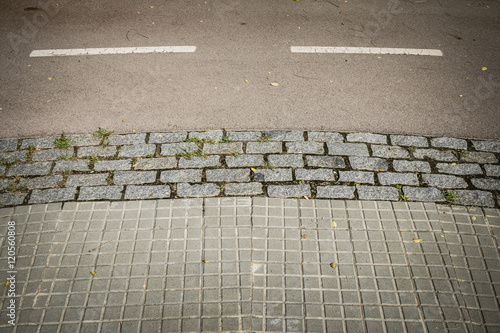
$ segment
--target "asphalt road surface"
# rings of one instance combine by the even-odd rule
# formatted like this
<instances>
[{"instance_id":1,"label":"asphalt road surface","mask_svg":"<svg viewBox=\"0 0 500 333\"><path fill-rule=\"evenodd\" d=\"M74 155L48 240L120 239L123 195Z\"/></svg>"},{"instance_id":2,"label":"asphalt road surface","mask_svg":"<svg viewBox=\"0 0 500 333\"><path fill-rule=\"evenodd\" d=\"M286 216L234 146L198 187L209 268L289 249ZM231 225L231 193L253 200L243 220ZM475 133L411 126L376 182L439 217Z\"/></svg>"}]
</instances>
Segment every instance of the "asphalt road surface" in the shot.
<instances>
[{"instance_id":1,"label":"asphalt road surface","mask_svg":"<svg viewBox=\"0 0 500 333\"><path fill-rule=\"evenodd\" d=\"M300 129L438 135L473 138L500 139L500 2L469 0L408 0L344 1L283 0L165 1L156 0L86 1L65 0L17 1L2 0L0 4L0 137L29 137L67 133L91 133L101 127L119 132L218 129ZM195 46L196 52L179 53L117 54L40 57L29 57L32 50L134 47ZM364 47L381 48L435 49L443 51L441 56L371 54L292 53L291 46Z\"/></svg>"}]
</instances>

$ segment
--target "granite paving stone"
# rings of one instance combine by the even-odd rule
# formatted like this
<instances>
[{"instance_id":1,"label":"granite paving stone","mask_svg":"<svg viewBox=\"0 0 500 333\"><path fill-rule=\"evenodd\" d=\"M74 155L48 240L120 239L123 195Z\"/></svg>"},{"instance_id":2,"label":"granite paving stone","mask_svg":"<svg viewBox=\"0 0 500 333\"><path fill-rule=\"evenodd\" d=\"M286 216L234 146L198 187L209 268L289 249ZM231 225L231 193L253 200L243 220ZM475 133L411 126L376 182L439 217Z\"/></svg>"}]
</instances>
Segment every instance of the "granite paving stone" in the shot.
<instances>
[{"instance_id":1,"label":"granite paving stone","mask_svg":"<svg viewBox=\"0 0 500 333\"><path fill-rule=\"evenodd\" d=\"M295 178L298 180L313 180L330 181L334 181L335 179L335 173L330 169L310 169L312 170L304 169L296 169L295 172Z\"/></svg>"},{"instance_id":2,"label":"granite paving stone","mask_svg":"<svg viewBox=\"0 0 500 333\"><path fill-rule=\"evenodd\" d=\"M4 139L0 140L0 152L2 152L15 151L17 148L18 140L16 139Z\"/></svg>"},{"instance_id":3,"label":"granite paving stone","mask_svg":"<svg viewBox=\"0 0 500 333\"><path fill-rule=\"evenodd\" d=\"M92 156L101 157L110 157L115 156L115 155L117 151L117 147L116 146L112 146L102 147L99 146L95 147L79 147L77 152L77 156L80 157L88 157Z\"/></svg>"},{"instance_id":4,"label":"granite paving stone","mask_svg":"<svg viewBox=\"0 0 500 333\"><path fill-rule=\"evenodd\" d=\"M438 163L436 166L439 171L439 172L444 173L458 175L472 175L481 174L483 173L479 165L477 164L463 163L465 164L454 164Z\"/></svg>"},{"instance_id":5,"label":"granite paving stone","mask_svg":"<svg viewBox=\"0 0 500 333\"><path fill-rule=\"evenodd\" d=\"M49 176L30 178L24 178L20 179L19 183L19 187L23 187L24 186L28 188L29 189L40 189L53 187L57 187L59 183L63 180L63 176L61 175L52 175L54 176Z\"/></svg>"},{"instance_id":6,"label":"granite paving stone","mask_svg":"<svg viewBox=\"0 0 500 333\"><path fill-rule=\"evenodd\" d=\"M232 196L241 195L259 195L263 193L262 185L263 184L254 182L252 183L230 183L226 185L225 186L224 193L227 195L234 195Z\"/></svg>"},{"instance_id":7,"label":"granite paving stone","mask_svg":"<svg viewBox=\"0 0 500 333\"><path fill-rule=\"evenodd\" d=\"M229 140L234 141L257 141L262 137L262 133L257 131L248 131L242 132L234 131L230 131L227 133Z\"/></svg>"},{"instance_id":8,"label":"granite paving stone","mask_svg":"<svg viewBox=\"0 0 500 333\"><path fill-rule=\"evenodd\" d=\"M126 134L120 135L116 134L109 137L109 141L108 144L113 145L130 145L141 144L145 144L146 133L135 133L131 134Z\"/></svg>"},{"instance_id":9,"label":"granite paving stone","mask_svg":"<svg viewBox=\"0 0 500 333\"><path fill-rule=\"evenodd\" d=\"M3 175L5 173L6 167L2 165L0 165L0 175Z\"/></svg>"},{"instance_id":10,"label":"granite paving stone","mask_svg":"<svg viewBox=\"0 0 500 333\"><path fill-rule=\"evenodd\" d=\"M254 173L254 180L261 182L264 181L264 182L285 181L292 181L292 170L290 169L257 169Z\"/></svg>"},{"instance_id":11,"label":"granite paving stone","mask_svg":"<svg viewBox=\"0 0 500 333\"><path fill-rule=\"evenodd\" d=\"M41 150L35 151L32 157L32 161L50 161L57 160L62 157L66 157L68 158L73 156L74 150L70 148L71 149L57 149Z\"/></svg>"},{"instance_id":12,"label":"granite paving stone","mask_svg":"<svg viewBox=\"0 0 500 333\"><path fill-rule=\"evenodd\" d=\"M81 160L79 161L60 161L56 162L54 167L53 172L58 172L70 170L73 171L89 171L89 167L86 161Z\"/></svg>"},{"instance_id":13,"label":"granite paving stone","mask_svg":"<svg viewBox=\"0 0 500 333\"><path fill-rule=\"evenodd\" d=\"M327 143L328 150L328 154L331 155L357 156L369 156L369 152L366 144L362 143Z\"/></svg>"},{"instance_id":14,"label":"granite paving stone","mask_svg":"<svg viewBox=\"0 0 500 333\"><path fill-rule=\"evenodd\" d=\"M431 168L429 163L424 161L416 161L398 160L394 160L393 163L393 167L395 171L404 172L418 172L429 173L431 172Z\"/></svg>"},{"instance_id":15,"label":"granite paving stone","mask_svg":"<svg viewBox=\"0 0 500 333\"><path fill-rule=\"evenodd\" d=\"M149 155L153 155L155 153L156 147L154 144L136 144L134 145L128 145L122 146L119 152L119 157L144 157Z\"/></svg>"},{"instance_id":16,"label":"granite paving stone","mask_svg":"<svg viewBox=\"0 0 500 333\"><path fill-rule=\"evenodd\" d=\"M164 183L190 182L201 182L202 170L200 169L187 169L183 170L177 170L165 171L161 172L160 180Z\"/></svg>"},{"instance_id":17,"label":"granite paving stone","mask_svg":"<svg viewBox=\"0 0 500 333\"><path fill-rule=\"evenodd\" d=\"M490 165L486 164L484 166L486 173L487 176L500 177L500 165Z\"/></svg>"},{"instance_id":18,"label":"granite paving stone","mask_svg":"<svg viewBox=\"0 0 500 333\"><path fill-rule=\"evenodd\" d=\"M404 195L409 198L410 201L443 201L444 198L441 192L436 188L421 188L404 186L403 191Z\"/></svg>"},{"instance_id":19,"label":"granite paving stone","mask_svg":"<svg viewBox=\"0 0 500 333\"><path fill-rule=\"evenodd\" d=\"M360 157L349 157L349 161L353 169L365 170L374 171L384 171L388 169L388 163L383 159L378 158Z\"/></svg>"},{"instance_id":20,"label":"granite paving stone","mask_svg":"<svg viewBox=\"0 0 500 333\"><path fill-rule=\"evenodd\" d=\"M113 160L97 161L94 165L94 170L97 171L107 171L126 170L130 170L131 168L131 162L133 161L126 159L128 160Z\"/></svg>"},{"instance_id":21,"label":"granite paving stone","mask_svg":"<svg viewBox=\"0 0 500 333\"><path fill-rule=\"evenodd\" d=\"M11 167L7 173L8 177L17 175L18 176L30 176L47 175L52 167L52 162L36 162L38 163L26 164L17 165Z\"/></svg>"},{"instance_id":22,"label":"granite paving stone","mask_svg":"<svg viewBox=\"0 0 500 333\"><path fill-rule=\"evenodd\" d=\"M306 156L307 165L310 167L324 167L336 169L339 168L345 168L346 166L345 162L343 158L338 156Z\"/></svg>"},{"instance_id":23,"label":"granite paving stone","mask_svg":"<svg viewBox=\"0 0 500 333\"><path fill-rule=\"evenodd\" d=\"M320 142L287 142L286 145L287 153L294 154L298 153L299 154L303 153L310 154L324 154L324 144Z\"/></svg>"},{"instance_id":24,"label":"granite paving stone","mask_svg":"<svg viewBox=\"0 0 500 333\"><path fill-rule=\"evenodd\" d=\"M198 168L213 167L217 167L221 165L220 161L220 157L217 155L209 155L211 156L199 157L192 157L189 159L181 157L179 160L178 165L179 168Z\"/></svg>"},{"instance_id":25,"label":"granite paving stone","mask_svg":"<svg viewBox=\"0 0 500 333\"><path fill-rule=\"evenodd\" d=\"M334 142L342 142L344 141L344 137L339 133L333 132L327 132L309 131L308 134L308 141L313 141Z\"/></svg>"},{"instance_id":26,"label":"granite paving stone","mask_svg":"<svg viewBox=\"0 0 500 333\"><path fill-rule=\"evenodd\" d=\"M302 131L264 131L264 135L271 141L304 141L304 135Z\"/></svg>"},{"instance_id":27,"label":"granite paving stone","mask_svg":"<svg viewBox=\"0 0 500 333\"><path fill-rule=\"evenodd\" d=\"M177 186L177 195L180 197L210 197L219 195L220 191L219 187L214 184L197 184L193 185L185 183L178 183Z\"/></svg>"},{"instance_id":28,"label":"granite paving stone","mask_svg":"<svg viewBox=\"0 0 500 333\"><path fill-rule=\"evenodd\" d=\"M346 182L363 183L374 184L374 173L372 172L356 171L340 171L339 173L339 177L338 181L341 182Z\"/></svg>"},{"instance_id":29,"label":"granite paving stone","mask_svg":"<svg viewBox=\"0 0 500 333\"><path fill-rule=\"evenodd\" d=\"M427 158L438 161L444 161L453 162L458 160L456 156L454 155L452 151L444 151L433 149L416 149L413 153L414 157L418 159L425 159Z\"/></svg>"},{"instance_id":30,"label":"granite paving stone","mask_svg":"<svg viewBox=\"0 0 500 333\"><path fill-rule=\"evenodd\" d=\"M276 167L302 167L304 166L304 162L302 158L302 155L269 155L268 157L268 161L271 166Z\"/></svg>"},{"instance_id":31,"label":"granite paving stone","mask_svg":"<svg viewBox=\"0 0 500 333\"><path fill-rule=\"evenodd\" d=\"M206 180L209 182L248 182L250 179L250 169L214 169L206 171Z\"/></svg>"},{"instance_id":32,"label":"granite paving stone","mask_svg":"<svg viewBox=\"0 0 500 333\"><path fill-rule=\"evenodd\" d=\"M40 189L36 189L31 192L31 195L29 200L29 204L56 202L74 200L76 192L76 187L69 187L67 188L45 189L44 190Z\"/></svg>"},{"instance_id":33,"label":"granite paving stone","mask_svg":"<svg viewBox=\"0 0 500 333\"><path fill-rule=\"evenodd\" d=\"M229 143L214 143L216 144L204 143L203 146L203 152L206 154L226 154L243 153L242 144L241 142L231 142Z\"/></svg>"},{"instance_id":34,"label":"granite paving stone","mask_svg":"<svg viewBox=\"0 0 500 333\"><path fill-rule=\"evenodd\" d=\"M451 138L447 137L440 137L438 138L432 138L431 141L431 145L435 147L448 148L460 150L459 149L467 150L467 141L462 139Z\"/></svg>"},{"instance_id":35,"label":"granite paving stone","mask_svg":"<svg viewBox=\"0 0 500 333\"><path fill-rule=\"evenodd\" d=\"M385 172L381 172L377 174L380 184L385 185L397 185L395 184L404 185L419 185L419 183L418 179L416 175L412 173L405 173Z\"/></svg>"},{"instance_id":36,"label":"granite paving stone","mask_svg":"<svg viewBox=\"0 0 500 333\"><path fill-rule=\"evenodd\" d=\"M113 180L116 185L135 184L143 184L154 183L156 180L156 171L117 171L114 175Z\"/></svg>"},{"instance_id":37,"label":"granite paving stone","mask_svg":"<svg viewBox=\"0 0 500 333\"><path fill-rule=\"evenodd\" d=\"M486 163L492 163L494 164L499 162L495 155L493 153L483 152L475 152L467 151L464 157L461 157L460 160L462 162L470 162L483 164Z\"/></svg>"},{"instance_id":38,"label":"granite paving stone","mask_svg":"<svg viewBox=\"0 0 500 333\"><path fill-rule=\"evenodd\" d=\"M69 175L66 181L66 186L70 187L87 186L92 186L107 185L107 181L108 173L102 173L100 174L85 174Z\"/></svg>"},{"instance_id":39,"label":"granite paving stone","mask_svg":"<svg viewBox=\"0 0 500 333\"><path fill-rule=\"evenodd\" d=\"M3 190L7 188L12 185L16 184L16 180L14 179L1 179L0 177L0 190Z\"/></svg>"},{"instance_id":40,"label":"granite paving stone","mask_svg":"<svg viewBox=\"0 0 500 333\"><path fill-rule=\"evenodd\" d=\"M317 189L316 198L326 198L337 199L341 198L346 199L354 199L354 192L356 188L353 186L318 186Z\"/></svg>"},{"instance_id":41,"label":"granite paving stone","mask_svg":"<svg viewBox=\"0 0 500 333\"><path fill-rule=\"evenodd\" d=\"M364 200L398 200L399 196L397 189L392 187L372 186L356 186L359 199Z\"/></svg>"},{"instance_id":42,"label":"granite paving stone","mask_svg":"<svg viewBox=\"0 0 500 333\"><path fill-rule=\"evenodd\" d=\"M432 186L440 188L466 188L468 185L464 179L456 176L448 175L426 174L422 175L422 180ZM412 184L407 184L410 185Z\"/></svg>"},{"instance_id":43,"label":"granite paving stone","mask_svg":"<svg viewBox=\"0 0 500 333\"><path fill-rule=\"evenodd\" d=\"M176 143L162 144L161 147L161 155L168 156L172 156L177 155L183 153L192 153L198 150L199 150L199 148L195 143L191 142L179 142L181 143Z\"/></svg>"},{"instance_id":44,"label":"granite paving stone","mask_svg":"<svg viewBox=\"0 0 500 333\"><path fill-rule=\"evenodd\" d=\"M183 141L188 138L187 137L187 132L173 132L169 133L151 133L149 137L148 143L151 144L159 144L166 143L179 142Z\"/></svg>"},{"instance_id":45,"label":"granite paving stone","mask_svg":"<svg viewBox=\"0 0 500 333\"><path fill-rule=\"evenodd\" d=\"M347 141L350 142L360 142L369 143L382 144L386 144L387 142L387 137L384 135L368 133L351 133L347 134Z\"/></svg>"},{"instance_id":46,"label":"granite paving stone","mask_svg":"<svg viewBox=\"0 0 500 333\"><path fill-rule=\"evenodd\" d=\"M103 199L112 200L116 200L121 199L122 196L123 186L117 186L111 185L113 186L101 186L81 187L78 198L79 201L90 200L99 200Z\"/></svg>"},{"instance_id":47,"label":"granite paving stone","mask_svg":"<svg viewBox=\"0 0 500 333\"><path fill-rule=\"evenodd\" d=\"M137 160L135 164L134 165L134 169L137 170L144 170L167 169L172 169L176 167L177 165L177 161L175 157L166 157L164 158L149 158L141 159Z\"/></svg>"},{"instance_id":48,"label":"granite paving stone","mask_svg":"<svg viewBox=\"0 0 500 333\"><path fill-rule=\"evenodd\" d=\"M226 156L225 159L227 166L231 168L240 167L251 167L264 166L264 159L263 155L241 155L237 156Z\"/></svg>"},{"instance_id":49,"label":"granite paving stone","mask_svg":"<svg viewBox=\"0 0 500 333\"><path fill-rule=\"evenodd\" d=\"M132 185L127 187L125 193L125 199L153 199L166 198L170 197L171 191L168 185L143 186L138 186Z\"/></svg>"},{"instance_id":50,"label":"granite paving stone","mask_svg":"<svg viewBox=\"0 0 500 333\"><path fill-rule=\"evenodd\" d=\"M481 189L487 190L491 190L500 191L500 180L494 179L487 179L489 178L483 179L478 179L472 179L471 181L474 186Z\"/></svg>"},{"instance_id":51,"label":"granite paving stone","mask_svg":"<svg viewBox=\"0 0 500 333\"><path fill-rule=\"evenodd\" d=\"M100 138L92 134L75 134L71 135L67 135L67 138L71 140L71 144L74 146L96 146L100 144Z\"/></svg>"},{"instance_id":52,"label":"granite paving stone","mask_svg":"<svg viewBox=\"0 0 500 333\"><path fill-rule=\"evenodd\" d=\"M395 135L390 136L391 140L391 144L398 146L419 147L428 147L428 143L427 138L420 136Z\"/></svg>"},{"instance_id":53,"label":"granite paving stone","mask_svg":"<svg viewBox=\"0 0 500 333\"><path fill-rule=\"evenodd\" d=\"M281 153L282 151L282 143L280 142L248 142L246 146L246 153L249 154L260 154L277 153Z\"/></svg>"},{"instance_id":54,"label":"granite paving stone","mask_svg":"<svg viewBox=\"0 0 500 333\"><path fill-rule=\"evenodd\" d=\"M488 141L476 140L472 140L472 143L476 150L483 151L493 152L496 153L500 153L500 141Z\"/></svg>"},{"instance_id":55,"label":"granite paving stone","mask_svg":"<svg viewBox=\"0 0 500 333\"><path fill-rule=\"evenodd\" d=\"M54 148L57 137L46 137L42 138L38 138L24 139L22 140L21 149L26 149L31 146L33 146L40 149L49 148Z\"/></svg>"},{"instance_id":56,"label":"granite paving stone","mask_svg":"<svg viewBox=\"0 0 500 333\"><path fill-rule=\"evenodd\" d=\"M204 132L189 132L188 137L189 138L197 138L202 140L206 139L209 140L218 141L222 140L223 136L223 132L221 131L206 131Z\"/></svg>"},{"instance_id":57,"label":"granite paving stone","mask_svg":"<svg viewBox=\"0 0 500 333\"><path fill-rule=\"evenodd\" d=\"M372 155L376 157L387 158L409 158L409 154L407 150L404 148L396 146L373 145L372 145L371 144L372 154Z\"/></svg>"},{"instance_id":58,"label":"granite paving stone","mask_svg":"<svg viewBox=\"0 0 500 333\"><path fill-rule=\"evenodd\" d=\"M309 184L303 184L299 185L269 185L267 188L267 192L270 197L302 197L304 196L311 197L311 190Z\"/></svg>"},{"instance_id":59,"label":"granite paving stone","mask_svg":"<svg viewBox=\"0 0 500 333\"><path fill-rule=\"evenodd\" d=\"M16 151L14 152L8 152L0 153L0 162L4 162L3 163L7 162L11 163L16 162L25 162L27 158L25 153L28 151Z\"/></svg>"},{"instance_id":60,"label":"granite paving stone","mask_svg":"<svg viewBox=\"0 0 500 333\"><path fill-rule=\"evenodd\" d=\"M23 203L27 195L26 193L0 193L0 206L4 206L19 205Z\"/></svg>"},{"instance_id":61,"label":"granite paving stone","mask_svg":"<svg viewBox=\"0 0 500 333\"><path fill-rule=\"evenodd\" d=\"M451 192L456 193L456 203L460 205L465 205L469 206L474 205L478 206L495 207L495 202L492 193L484 191L474 190L455 190Z\"/></svg>"}]
</instances>

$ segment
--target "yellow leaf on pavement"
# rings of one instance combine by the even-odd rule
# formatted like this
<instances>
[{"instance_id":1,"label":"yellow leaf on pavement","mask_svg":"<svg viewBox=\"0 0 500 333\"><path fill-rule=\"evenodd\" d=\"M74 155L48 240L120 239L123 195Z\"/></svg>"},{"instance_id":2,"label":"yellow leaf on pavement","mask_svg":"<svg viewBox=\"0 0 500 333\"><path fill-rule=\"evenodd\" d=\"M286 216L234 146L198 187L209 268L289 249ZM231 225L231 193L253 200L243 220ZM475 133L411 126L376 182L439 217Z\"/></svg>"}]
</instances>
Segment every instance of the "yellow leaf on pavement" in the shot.
<instances>
[{"instance_id":1,"label":"yellow leaf on pavement","mask_svg":"<svg viewBox=\"0 0 500 333\"><path fill-rule=\"evenodd\" d=\"M416 238L412 240L416 243L420 243L422 240L423 239L418 239Z\"/></svg>"},{"instance_id":2,"label":"yellow leaf on pavement","mask_svg":"<svg viewBox=\"0 0 500 333\"><path fill-rule=\"evenodd\" d=\"M482 70L485 71L487 70L487 67L482 67Z\"/></svg>"},{"instance_id":3,"label":"yellow leaf on pavement","mask_svg":"<svg viewBox=\"0 0 500 333\"><path fill-rule=\"evenodd\" d=\"M10 285L10 281L7 280L5 284L6 287Z\"/></svg>"},{"instance_id":4,"label":"yellow leaf on pavement","mask_svg":"<svg viewBox=\"0 0 500 333\"><path fill-rule=\"evenodd\" d=\"M275 82L274 82L269 85L273 86L278 86L279 84Z\"/></svg>"},{"instance_id":5,"label":"yellow leaf on pavement","mask_svg":"<svg viewBox=\"0 0 500 333\"><path fill-rule=\"evenodd\" d=\"M96 273L95 271L91 271L90 273L93 277L94 275L95 277Z\"/></svg>"},{"instance_id":6,"label":"yellow leaf on pavement","mask_svg":"<svg viewBox=\"0 0 500 333\"><path fill-rule=\"evenodd\" d=\"M334 263L331 263L330 266L335 269L336 268L338 267L338 264Z\"/></svg>"},{"instance_id":7,"label":"yellow leaf on pavement","mask_svg":"<svg viewBox=\"0 0 500 333\"><path fill-rule=\"evenodd\" d=\"M335 221L332 221L331 224L333 228L337 227L337 225Z\"/></svg>"},{"instance_id":8,"label":"yellow leaf on pavement","mask_svg":"<svg viewBox=\"0 0 500 333\"><path fill-rule=\"evenodd\" d=\"M255 168L251 168L251 171L255 172L257 170Z\"/></svg>"}]
</instances>

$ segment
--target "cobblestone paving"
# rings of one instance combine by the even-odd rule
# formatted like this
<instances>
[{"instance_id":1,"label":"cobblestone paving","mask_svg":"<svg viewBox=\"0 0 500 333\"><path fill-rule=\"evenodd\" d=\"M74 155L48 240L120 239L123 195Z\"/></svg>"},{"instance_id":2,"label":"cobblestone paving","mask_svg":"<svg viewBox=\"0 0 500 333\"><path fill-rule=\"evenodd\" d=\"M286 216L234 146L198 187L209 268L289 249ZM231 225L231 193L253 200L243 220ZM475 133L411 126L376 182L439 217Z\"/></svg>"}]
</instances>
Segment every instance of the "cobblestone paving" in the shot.
<instances>
[{"instance_id":1,"label":"cobblestone paving","mask_svg":"<svg viewBox=\"0 0 500 333\"><path fill-rule=\"evenodd\" d=\"M5 292L1 298L0 332L9 332L245 332L500 332L500 260L499 255L500 209L454 206L438 204L377 201L319 200L244 197L239 198L206 198L103 202L72 202L17 206L0 209L0 280L6 280L8 221L15 221L16 234L16 315L14 328L7 323L7 306L11 300Z\"/></svg>"},{"instance_id":2,"label":"cobblestone paving","mask_svg":"<svg viewBox=\"0 0 500 333\"><path fill-rule=\"evenodd\" d=\"M330 198L371 200L445 202L471 206L500 207L500 142L439 137L305 131L236 132L220 130L203 132L149 133L116 134L105 139L91 135L68 135L69 147L59 146L61 138L51 137L32 139L0 139L0 206L84 200L111 200L225 196L248 196Z\"/></svg>"}]
</instances>

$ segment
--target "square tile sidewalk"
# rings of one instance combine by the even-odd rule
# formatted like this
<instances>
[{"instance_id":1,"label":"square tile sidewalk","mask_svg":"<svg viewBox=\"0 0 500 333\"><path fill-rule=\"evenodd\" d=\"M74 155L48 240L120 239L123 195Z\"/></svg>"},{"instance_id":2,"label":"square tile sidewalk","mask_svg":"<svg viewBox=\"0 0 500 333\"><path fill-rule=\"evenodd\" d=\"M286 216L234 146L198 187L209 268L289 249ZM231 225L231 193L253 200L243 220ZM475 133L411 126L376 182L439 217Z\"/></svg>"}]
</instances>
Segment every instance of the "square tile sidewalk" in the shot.
<instances>
[{"instance_id":1,"label":"square tile sidewalk","mask_svg":"<svg viewBox=\"0 0 500 333\"><path fill-rule=\"evenodd\" d=\"M16 326L8 325L7 308L10 300L7 285L1 298L0 332L211 332L229 331L304 332L500 332L500 258L499 254L500 210L418 203L257 198L209 198L146 201L59 203L0 209L0 281L6 281L8 268L8 221L16 221Z\"/></svg>"}]
</instances>

